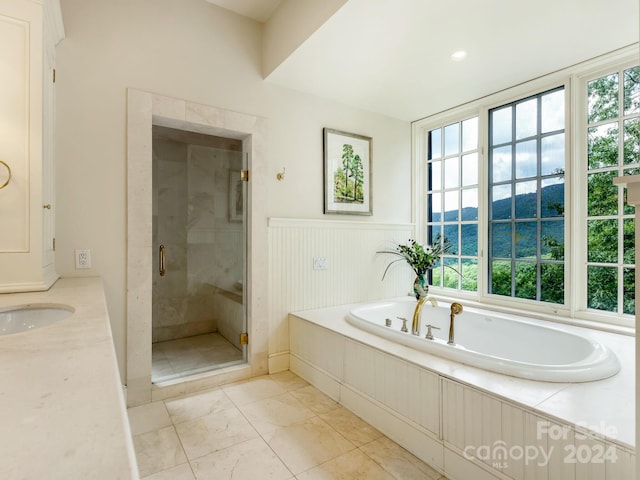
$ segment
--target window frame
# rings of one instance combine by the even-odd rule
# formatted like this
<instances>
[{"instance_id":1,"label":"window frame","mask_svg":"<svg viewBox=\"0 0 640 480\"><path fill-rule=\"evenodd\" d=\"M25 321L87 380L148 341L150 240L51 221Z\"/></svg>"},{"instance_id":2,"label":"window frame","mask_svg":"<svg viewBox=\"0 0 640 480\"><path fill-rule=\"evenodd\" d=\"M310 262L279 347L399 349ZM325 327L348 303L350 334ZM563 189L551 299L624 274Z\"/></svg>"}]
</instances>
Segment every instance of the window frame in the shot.
<instances>
[{"instance_id":1,"label":"window frame","mask_svg":"<svg viewBox=\"0 0 640 480\"><path fill-rule=\"evenodd\" d=\"M555 88L541 91L521 98L513 102L508 102L489 109L487 121L489 125L486 138L487 148L487 195L488 199L487 224L487 267L488 271L487 294L501 297L522 299L515 292L517 276L512 269L518 265L531 264L535 266L536 272L536 296L542 295L541 272L544 265L561 264L564 270L563 277L567 277L566 263L567 259L566 250L568 245L565 240L563 259L557 261L544 259L541 254L542 223L563 222L563 240L566 239L568 215L564 214L560 216L535 216L528 218L518 217L517 210L516 196L510 196L514 215L506 219L500 219L492 218L493 194L492 188L496 186L508 186L513 193L519 185L525 183L536 182L536 192L542 194L542 184L547 180L561 176L557 174L544 174L540 164L540 170L536 164L537 175L520 178L515 175L517 146L533 139L536 143L536 163L542 163L542 145L545 138L550 138L558 135L559 130L545 132L538 130L536 134L520 139L515 135L517 106L535 99L538 106L536 117L536 123L541 120L540 115L543 97L559 91L563 92L565 115L565 121L562 131L564 142L564 164L563 183L565 192L564 196L565 204L568 196L566 192L567 185L566 166L568 159L566 151L568 141L565 130L567 123L566 119L567 103L565 85L561 84ZM532 258L521 258L515 253L517 248L515 242L511 242L511 256L501 258L492 256L493 243L492 226L502 224L512 226L511 237L515 236L519 224L536 222L536 256ZM511 295L489 293L492 285L491 275L493 270L490 265L492 261L499 261L508 262L512 265ZM507 142L499 142L496 147L490 138L492 131L491 124L492 112L500 111L507 108L512 111L511 126L514 136ZM492 157L491 148L502 148L506 146L512 151L511 167L512 171L511 179L492 181ZM562 303L552 303L561 307L565 306L567 302L567 293L565 288ZM542 202L542 198L538 197L538 203ZM550 303L537 300L532 300L537 302Z\"/></svg>"},{"instance_id":2,"label":"window frame","mask_svg":"<svg viewBox=\"0 0 640 480\"><path fill-rule=\"evenodd\" d=\"M475 148L464 150L463 146L464 128L465 122L475 119L477 125L479 120L477 115L463 117L458 121L449 123L438 129L441 133L441 152L437 157L429 158L429 150L430 146L429 137L431 130L427 131L425 136L426 168L428 173L425 177L427 197L427 204L429 195L436 194L441 195L441 206L446 204L446 194L455 192L458 200L458 212L462 214L464 191L476 190L479 202L479 175L475 184L463 185L465 166L463 159L470 155L476 155L477 169L480 163L480 156L477 143ZM477 264L480 247L478 242L476 255L463 254L462 234L464 230L464 225L475 225L478 231L480 227L478 217L474 220L463 219L461 215L458 219L453 221L442 216L437 222L427 215L426 220L426 243L430 243L434 239L429 236L429 229L439 225L441 231L431 237L435 237L438 233L452 241L445 233L448 226L457 225L457 236L454 243L458 248L457 252L446 254L442 260L447 264L451 264L451 260L456 260L454 270L442 269L441 262L437 266L441 281L445 283L448 274L456 275L457 270L462 273L464 260L474 260ZM446 160L457 159L458 172L456 186L447 186L441 172L440 189L429 188L429 180L433 181L430 177L434 163L439 162L443 171ZM446 128L453 125L458 125L458 149L455 153L447 155L445 151L446 135ZM458 278L458 288L451 290L474 292L474 290L463 290L463 282ZM429 281L432 286L432 281L434 273L430 273ZM476 292L478 286L476 278Z\"/></svg>"},{"instance_id":3,"label":"window frame","mask_svg":"<svg viewBox=\"0 0 640 480\"><path fill-rule=\"evenodd\" d=\"M587 270L586 261L586 196L587 184L580 179L586 178L586 161L581 164L580 159L586 159L587 132L586 127L586 95L587 81L612 71L622 70L637 65L638 44L521 84L416 121L412 123L413 182L412 195L412 220L415 225L415 237L426 244L427 234L427 132L478 115L478 190L478 291L474 292L432 286L431 291L436 295L505 310L519 310L535 316L555 321L602 328L635 327L635 315L589 310L587 306L586 283L576 279L585 279ZM564 266L565 286L565 304L561 305L532 300L507 297L488 293L488 186L488 134L489 110L556 88L564 85L565 95L565 258Z\"/></svg>"},{"instance_id":4,"label":"window frame","mask_svg":"<svg viewBox=\"0 0 640 480\"><path fill-rule=\"evenodd\" d=\"M615 61L610 61L576 74L576 84L573 101L576 106L575 111L575 119L576 131L574 136L575 164L575 194L574 199L576 215L575 226L575 231L583 233L576 235L576 258L573 277L586 279L588 274L588 239L586 234L588 226L588 186L586 181L580 181L586 178L589 173L587 158L588 142L588 106L586 102L580 101L587 98L588 84L591 81L613 72L622 72L626 69L639 65L639 62L637 58L628 58ZM587 291L586 284L583 288L575 282L572 286L572 296L575 300L574 308L577 317L590 321L614 324L624 326L634 326L635 315L597 310L588 308ZM623 201L625 187L618 186L619 202ZM622 214L617 218L622 219L626 216ZM620 137L625 136L621 130ZM584 158L584 162L576 161ZM625 267L617 267L619 271ZM618 243L622 240L619 236Z\"/></svg>"}]
</instances>

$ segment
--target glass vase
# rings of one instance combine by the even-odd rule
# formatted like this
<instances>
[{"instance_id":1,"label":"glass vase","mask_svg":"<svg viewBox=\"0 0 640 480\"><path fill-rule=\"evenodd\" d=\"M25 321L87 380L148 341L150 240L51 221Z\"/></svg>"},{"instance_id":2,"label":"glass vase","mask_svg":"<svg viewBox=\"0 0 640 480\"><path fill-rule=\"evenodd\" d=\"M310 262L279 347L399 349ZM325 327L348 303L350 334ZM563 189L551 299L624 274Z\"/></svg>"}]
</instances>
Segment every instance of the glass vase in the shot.
<instances>
[{"instance_id":1,"label":"glass vase","mask_svg":"<svg viewBox=\"0 0 640 480\"><path fill-rule=\"evenodd\" d=\"M413 286L413 291L417 301L421 299L428 296L428 292L429 286L427 282L427 274L417 275L414 281Z\"/></svg>"}]
</instances>

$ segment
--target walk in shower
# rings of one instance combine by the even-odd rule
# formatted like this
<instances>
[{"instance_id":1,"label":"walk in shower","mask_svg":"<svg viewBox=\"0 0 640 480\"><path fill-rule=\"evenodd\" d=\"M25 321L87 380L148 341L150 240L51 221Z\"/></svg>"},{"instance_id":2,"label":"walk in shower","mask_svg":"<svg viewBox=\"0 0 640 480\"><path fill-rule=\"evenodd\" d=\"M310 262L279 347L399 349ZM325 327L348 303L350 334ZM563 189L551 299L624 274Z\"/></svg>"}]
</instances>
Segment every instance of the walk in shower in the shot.
<instances>
[{"instance_id":1,"label":"walk in shower","mask_svg":"<svg viewBox=\"0 0 640 480\"><path fill-rule=\"evenodd\" d=\"M246 331L245 285L246 257L245 213L246 183L241 181L240 173L245 163L241 141L190 132L154 125L152 146L153 226L152 232L154 263L152 278L152 383L159 383L246 362L246 346L241 344L241 334Z\"/></svg>"}]
</instances>

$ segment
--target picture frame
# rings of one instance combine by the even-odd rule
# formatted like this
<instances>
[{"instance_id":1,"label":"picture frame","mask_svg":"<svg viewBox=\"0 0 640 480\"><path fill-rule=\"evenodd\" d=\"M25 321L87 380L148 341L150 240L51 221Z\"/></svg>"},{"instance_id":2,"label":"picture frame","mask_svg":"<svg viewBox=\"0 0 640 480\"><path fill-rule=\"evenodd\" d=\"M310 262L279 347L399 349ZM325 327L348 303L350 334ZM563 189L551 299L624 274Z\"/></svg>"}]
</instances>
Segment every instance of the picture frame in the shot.
<instances>
[{"instance_id":1,"label":"picture frame","mask_svg":"<svg viewBox=\"0 0 640 480\"><path fill-rule=\"evenodd\" d=\"M244 203L243 192L243 183L240 170L229 170L228 185L228 216L229 222L242 222L243 218Z\"/></svg>"},{"instance_id":2,"label":"picture frame","mask_svg":"<svg viewBox=\"0 0 640 480\"><path fill-rule=\"evenodd\" d=\"M324 162L324 214L372 215L372 137L327 128L323 128Z\"/></svg>"}]
</instances>

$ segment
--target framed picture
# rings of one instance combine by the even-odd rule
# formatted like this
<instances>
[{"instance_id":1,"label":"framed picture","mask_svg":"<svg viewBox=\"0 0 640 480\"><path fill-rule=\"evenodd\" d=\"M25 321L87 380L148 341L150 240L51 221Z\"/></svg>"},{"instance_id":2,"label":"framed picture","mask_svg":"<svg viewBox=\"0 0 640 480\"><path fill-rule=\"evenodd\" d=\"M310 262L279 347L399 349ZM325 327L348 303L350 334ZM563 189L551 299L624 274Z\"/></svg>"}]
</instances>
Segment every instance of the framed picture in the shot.
<instances>
[{"instance_id":1,"label":"framed picture","mask_svg":"<svg viewBox=\"0 0 640 480\"><path fill-rule=\"evenodd\" d=\"M229 222L242 222L243 216L243 188L240 171L238 170L230 170L229 173L228 186L229 198L228 202L229 218Z\"/></svg>"},{"instance_id":2,"label":"framed picture","mask_svg":"<svg viewBox=\"0 0 640 480\"><path fill-rule=\"evenodd\" d=\"M331 129L324 128L324 214L341 214L372 215L371 161L372 157L372 138Z\"/></svg>"}]
</instances>

